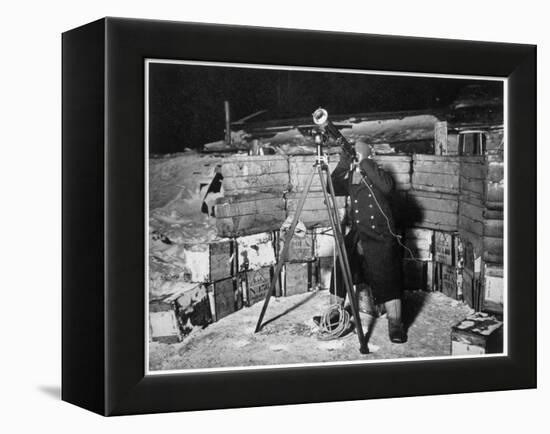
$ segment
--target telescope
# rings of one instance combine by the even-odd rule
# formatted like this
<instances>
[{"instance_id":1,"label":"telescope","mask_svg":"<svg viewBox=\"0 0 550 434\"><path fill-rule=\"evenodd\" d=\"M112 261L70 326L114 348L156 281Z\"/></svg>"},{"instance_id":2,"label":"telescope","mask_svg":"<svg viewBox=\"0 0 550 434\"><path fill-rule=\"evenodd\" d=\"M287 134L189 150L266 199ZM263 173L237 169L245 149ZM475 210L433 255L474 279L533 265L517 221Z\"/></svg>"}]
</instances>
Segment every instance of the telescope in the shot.
<instances>
[{"instance_id":1,"label":"telescope","mask_svg":"<svg viewBox=\"0 0 550 434\"><path fill-rule=\"evenodd\" d=\"M335 140L336 144L342 148L350 157L355 158L356 154L354 148L348 141L340 132L329 119L328 113L324 108L319 107L312 115L313 121L320 129Z\"/></svg>"}]
</instances>

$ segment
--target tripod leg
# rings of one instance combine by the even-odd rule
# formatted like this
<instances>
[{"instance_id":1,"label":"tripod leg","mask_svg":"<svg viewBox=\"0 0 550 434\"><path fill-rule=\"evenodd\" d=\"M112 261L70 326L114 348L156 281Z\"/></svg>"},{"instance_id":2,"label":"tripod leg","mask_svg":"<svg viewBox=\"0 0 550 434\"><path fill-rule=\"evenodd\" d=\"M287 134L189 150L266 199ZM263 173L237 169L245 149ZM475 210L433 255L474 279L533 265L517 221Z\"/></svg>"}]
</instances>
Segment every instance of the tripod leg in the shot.
<instances>
[{"instance_id":1,"label":"tripod leg","mask_svg":"<svg viewBox=\"0 0 550 434\"><path fill-rule=\"evenodd\" d=\"M294 234L300 216L311 186L314 177L316 173L315 166L314 166L305 186L303 193L299 200L292 223L285 236L283 249L279 257L279 259L276 265L274 275L271 281L270 287L266 295L262 309L256 325L255 332L256 333L261 330L262 322L269 303L270 298L277 282L280 278L280 273L283 265L286 261L291 240Z\"/></svg>"},{"instance_id":2,"label":"tripod leg","mask_svg":"<svg viewBox=\"0 0 550 434\"><path fill-rule=\"evenodd\" d=\"M329 217L330 222L334 233L339 261L340 266L344 277L344 281L349 299L353 317L355 318L357 333L360 345L360 352L367 355L369 352L363 331L356 297L353 288L353 282L347 254L342 233L341 232L337 215L335 196L331 178L327 175L328 181L325 179L323 169L318 165L318 171ZM330 191L330 197L327 191L327 183Z\"/></svg>"}]
</instances>

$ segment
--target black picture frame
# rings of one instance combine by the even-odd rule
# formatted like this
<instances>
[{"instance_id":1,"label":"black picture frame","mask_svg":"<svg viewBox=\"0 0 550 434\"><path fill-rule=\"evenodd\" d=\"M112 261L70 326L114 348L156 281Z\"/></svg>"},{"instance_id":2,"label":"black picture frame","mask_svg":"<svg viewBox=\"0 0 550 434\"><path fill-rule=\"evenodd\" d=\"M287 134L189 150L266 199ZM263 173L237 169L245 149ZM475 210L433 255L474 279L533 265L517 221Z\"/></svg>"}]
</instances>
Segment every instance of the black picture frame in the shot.
<instances>
[{"instance_id":1,"label":"black picture frame","mask_svg":"<svg viewBox=\"0 0 550 434\"><path fill-rule=\"evenodd\" d=\"M62 399L103 415L114 415L424 395L536 388L536 46L528 45L263 28L111 18L105 18L62 34L63 190ZM145 158L144 153L144 61L148 58L339 68L384 71L506 77L508 97L507 213L508 229L508 356L450 360L403 361L398 363L338 366L325 366L145 376L144 221Z\"/></svg>"}]
</instances>

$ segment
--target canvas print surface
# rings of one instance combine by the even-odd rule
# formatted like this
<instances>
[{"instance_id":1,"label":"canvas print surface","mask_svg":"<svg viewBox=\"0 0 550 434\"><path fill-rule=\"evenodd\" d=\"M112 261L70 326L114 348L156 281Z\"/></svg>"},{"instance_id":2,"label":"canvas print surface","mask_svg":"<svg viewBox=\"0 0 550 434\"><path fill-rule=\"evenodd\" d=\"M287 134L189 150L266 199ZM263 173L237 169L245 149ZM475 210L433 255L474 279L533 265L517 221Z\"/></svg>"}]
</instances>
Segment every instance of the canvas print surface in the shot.
<instances>
[{"instance_id":1,"label":"canvas print surface","mask_svg":"<svg viewBox=\"0 0 550 434\"><path fill-rule=\"evenodd\" d=\"M453 357L485 357L506 353L505 194L505 80L475 77L437 76L258 65L243 65L148 59L145 63L147 194L147 286L144 290L147 302L147 371L152 374L197 370L239 369Z\"/></svg>"}]
</instances>

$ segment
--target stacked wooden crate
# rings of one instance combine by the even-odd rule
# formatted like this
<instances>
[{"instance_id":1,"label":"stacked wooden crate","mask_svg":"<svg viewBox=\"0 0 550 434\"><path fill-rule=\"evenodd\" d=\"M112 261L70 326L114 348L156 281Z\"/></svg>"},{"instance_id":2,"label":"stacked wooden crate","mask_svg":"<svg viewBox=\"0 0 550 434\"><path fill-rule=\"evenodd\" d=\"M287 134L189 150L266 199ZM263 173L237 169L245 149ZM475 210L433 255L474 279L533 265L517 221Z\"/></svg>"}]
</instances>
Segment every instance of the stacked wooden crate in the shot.
<instances>
[{"instance_id":1,"label":"stacked wooden crate","mask_svg":"<svg viewBox=\"0 0 550 434\"><path fill-rule=\"evenodd\" d=\"M316 158L314 155L289 156L289 168L290 188L289 192L285 194L287 216L292 216L295 214L298 204L306 185L309 176L311 176ZM326 207L325 198L319 177L316 172L314 177L306 200L299 219L309 228L317 226L325 226L330 224L329 216ZM336 205L340 220L343 219L345 212L345 197L341 196L336 196ZM330 156L329 165L329 173L332 173L339 160L339 155Z\"/></svg>"},{"instance_id":2,"label":"stacked wooden crate","mask_svg":"<svg viewBox=\"0 0 550 434\"><path fill-rule=\"evenodd\" d=\"M403 260L403 281L405 289L416 290L420 289L424 290L431 291L433 287L433 253L434 231L430 229L420 228L407 228L404 234L404 244L406 247Z\"/></svg>"},{"instance_id":3,"label":"stacked wooden crate","mask_svg":"<svg viewBox=\"0 0 550 434\"><path fill-rule=\"evenodd\" d=\"M414 154L412 160L411 190L407 193L405 241L406 246L412 250L416 260L407 259L410 254L406 248L404 263L404 275L405 283L410 280L417 282L415 289L440 290L445 286L445 292L452 293L457 283L453 273L455 265L453 255L445 255L441 244L445 240L454 245L454 238L458 225L458 210L459 176L460 159L456 156ZM446 145L446 143L439 143L439 151ZM446 125L441 125L441 129L446 133ZM418 281L422 283L419 287ZM441 137L437 140L442 141Z\"/></svg>"},{"instance_id":4,"label":"stacked wooden crate","mask_svg":"<svg viewBox=\"0 0 550 434\"><path fill-rule=\"evenodd\" d=\"M436 231L434 234L434 275L435 281L434 288L437 290L454 299L462 299L463 262L460 243L461 243L457 233Z\"/></svg>"},{"instance_id":5,"label":"stacked wooden crate","mask_svg":"<svg viewBox=\"0 0 550 434\"><path fill-rule=\"evenodd\" d=\"M462 157L463 161L461 168L461 190L459 204L459 232L462 240L470 246L473 256L472 260L476 265L472 275L465 273L466 282L465 298L471 299L471 306L477 309L485 309L502 314L503 301L502 280L502 270L504 246L503 197L503 188L504 168L502 152L496 152L486 156Z\"/></svg>"},{"instance_id":6,"label":"stacked wooden crate","mask_svg":"<svg viewBox=\"0 0 550 434\"><path fill-rule=\"evenodd\" d=\"M414 154L413 159L412 188L408 195L408 213L413 222L414 226L450 232L456 231L458 226L458 205L460 157L443 155L428 155Z\"/></svg>"},{"instance_id":7,"label":"stacked wooden crate","mask_svg":"<svg viewBox=\"0 0 550 434\"><path fill-rule=\"evenodd\" d=\"M284 222L286 215L284 194L289 188L289 178L288 159L284 156L235 156L224 161L222 167L224 197L217 199L214 209L219 236L239 236L277 229Z\"/></svg>"},{"instance_id":8,"label":"stacked wooden crate","mask_svg":"<svg viewBox=\"0 0 550 434\"><path fill-rule=\"evenodd\" d=\"M483 278L483 290L482 309L502 315L504 304L504 271L503 267L504 257L504 169L503 153L500 145L493 150L489 149L487 160L486 196L484 214L484 225ZM494 133L501 139L501 135Z\"/></svg>"},{"instance_id":9,"label":"stacked wooden crate","mask_svg":"<svg viewBox=\"0 0 550 434\"><path fill-rule=\"evenodd\" d=\"M217 239L210 242L191 244L187 243L177 244L173 243L166 249L150 256L149 277L149 301L150 335L152 340L164 342L173 339L180 339L196 327L202 327L240 308L242 298L234 281L236 270L235 242L230 239Z\"/></svg>"},{"instance_id":10,"label":"stacked wooden crate","mask_svg":"<svg viewBox=\"0 0 550 434\"><path fill-rule=\"evenodd\" d=\"M276 262L276 257L275 246L276 238L274 233L270 231L237 238L236 237L237 249L237 266L245 305L250 306L264 299L269 288L273 275L273 266ZM276 287L276 296L280 291Z\"/></svg>"},{"instance_id":11,"label":"stacked wooden crate","mask_svg":"<svg viewBox=\"0 0 550 434\"><path fill-rule=\"evenodd\" d=\"M395 184L395 190L400 191L407 191L411 189L411 171L412 157L409 155L377 155L373 158L380 167L381 168L392 176Z\"/></svg>"}]
</instances>

